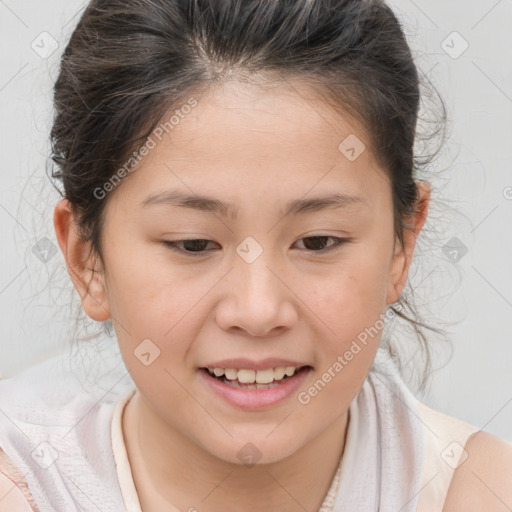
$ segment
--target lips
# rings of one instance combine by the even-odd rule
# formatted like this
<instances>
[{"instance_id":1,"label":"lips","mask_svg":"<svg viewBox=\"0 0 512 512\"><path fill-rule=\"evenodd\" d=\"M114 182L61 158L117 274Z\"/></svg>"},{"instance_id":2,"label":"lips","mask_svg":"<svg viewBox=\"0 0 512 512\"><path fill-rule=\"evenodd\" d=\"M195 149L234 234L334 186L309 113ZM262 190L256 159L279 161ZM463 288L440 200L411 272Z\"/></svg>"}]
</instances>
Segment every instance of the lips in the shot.
<instances>
[{"instance_id":1,"label":"lips","mask_svg":"<svg viewBox=\"0 0 512 512\"><path fill-rule=\"evenodd\" d=\"M266 384L277 383L287 378L291 377L306 366L300 368L290 367L278 367L274 369L260 370L256 371L248 369L242 369L238 370L232 369L223 369L217 368L213 369L209 368L207 370L211 376L220 380L225 383L235 383L247 385L255 384L262 385Z\"/></svg>"},{"instance_id":2,"label":"lips","mask_svg":"<svg viewBox=\"0 0 512 512\"><path fill-rule=\"evenodd\" d=\"M248 369L256 371L279 367L292 367L299 368L305 366L310 366L307 362L290 360L279 358L269 358L257 361L246 358L230 358L212 362L202 365L203 368L229 368L238 370L241 369Z\"/></svg>"},{"instance_id":3,"label":"lips","mask_svg":"<svg viewBox=\"0 0 512 512\"><path fill-rule=\"evenodd\" d=\"M198 373L201 379L214 394L237 408L248 410L262 409L268 407L275 406L289 398L295 393L297 389L311 373L313 369L310 365L304 365L301 369L295 373L290 377L285 377L280 381L276 381L266 384L244 384L236 380L229 381L223 376L219 378L211 374L207 368L200 368Z\"/></svg>"},{"instance_id":4,"label":"lips","mask_svg":"<svg viewBox=\"0 0 512 512\"><path fill-rule=\"evenodd\" d=\"M225 383L252 384L270 384L291 377L300 370L309 366L294 361L275 358L266 358L268 359L257 361L253 361L246 359L229 359L215 362L210 366L200 369L208 371L211 376L217 378Z\"/></svg>"}]
</instances>

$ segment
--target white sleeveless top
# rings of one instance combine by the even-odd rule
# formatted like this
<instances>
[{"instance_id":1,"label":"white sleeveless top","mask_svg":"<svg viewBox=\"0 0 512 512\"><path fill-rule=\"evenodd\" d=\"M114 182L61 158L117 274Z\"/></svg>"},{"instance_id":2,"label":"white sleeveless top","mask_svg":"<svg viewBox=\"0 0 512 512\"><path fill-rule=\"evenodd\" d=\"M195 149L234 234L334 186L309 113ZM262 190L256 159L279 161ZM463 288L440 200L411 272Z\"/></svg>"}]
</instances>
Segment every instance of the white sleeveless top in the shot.
<instances>
[{"instance_id":1,"label":"white sleeveless top","mask_svg":"<svg viewBox=\"0 0 512 512\"><path fill-rule=\"evenodd\" d=\"M67 512L73 510L100 510L104 512L142 512L132 476L122 431L122 416L125 406L136 390L125 368L117 372L110 372L94 393L86 392L80 384L51 360L13 378L0 380L0 500L13 512ZM348 429L343 455L319 512L397 512L441 512L455 467L464 461L465 453L463 449L470 435L479 430L472 425L429 408L417 400L402 381L392 360L384 349L379 349L372 368L359 393L350 405ZM46 377L35 385L35 374Z\"/></svg>"}]
</instances>

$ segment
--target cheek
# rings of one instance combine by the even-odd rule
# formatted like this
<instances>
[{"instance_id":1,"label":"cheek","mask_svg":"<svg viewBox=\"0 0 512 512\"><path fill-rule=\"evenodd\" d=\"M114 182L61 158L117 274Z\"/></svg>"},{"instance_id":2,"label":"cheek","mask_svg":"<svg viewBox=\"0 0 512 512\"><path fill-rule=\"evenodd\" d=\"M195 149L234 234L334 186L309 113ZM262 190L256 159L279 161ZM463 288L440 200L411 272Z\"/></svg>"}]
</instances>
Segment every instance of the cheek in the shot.
<instances>
[{"instance_id":1,"label":"cheek","mask_svg":"<svg viewBox=\"0 0 512 512\"><path fill-rule=\"evenodd\" d=\"M354 334L354 329L361 329L374 322L386 307L387 269L385 262L367 257L362 254L354 256L353 261L347 261L343 264L331 269L328 276L324 276L320 279L302 281L305 283L305 288L300 291L300 296L307 297L307 303L332 330L339 336L346 337Z\"/></svg>"},{"instance_id":2,"label":"cheek","mask_svg":"<svg viewBox=\"0 0 512 512\"><path fill-rule=\"evenodd\" d=\"M126 243L112 238L110 246L105 250L105 264L109 271L106 280L109 299L114 317L123 317L132 324L142 314L142 319L146 318L152 322L162 313L174 306L173 302L180 303L186 291L180 284L183 279L182 275L178 274L172 265L166 264L162 255L162 249L149 248L148 244L139 242Z\"/></svg>"},{"instance_id":3,"label":"cheek","mask_svg":"<svg viewBox=\"0 0 512 512\"><path fill-rule=\"evenodd\" d=\"M319 402L326 404L331 400L336 401L336 396L348 398L354 396L367 375L379 345L384 324L384 314L386 310L386 265L384 261L367 256L367 251L362 251L359 256L336 272L332 272L330 278L316 284L309 295L308 304L320 319L321 331L316 333L321 343L319 366L320 378L319 389L325 389ZM312 393L318 392L313 388Z\"/></svg>"},{"instance_id":4,"label":"cheek","mask_svg":"<svg viewBox=\"0 0 512 512\"><path fill-rule=\"evenodd\" d=\"M317 324L320 330L316 333L319 340L318 351L319 357L317 369L317 379L298 397L301 404L307 405L310 411L326 416L332 421L346 409L365 381L378 348L384 323L385 302L378 270L374 273L368 272L359 273L354 271L337 273L329 282L315 288L310 296L312 310L316 313L320 320Z\"/></svg>"},{"instance_id":5,"label":"cheek","mask_svg":"<svg viewBox=\"0 0 512 512\"><path fill-rule=\"evenodd\" d=\"M186 349L178 343L173 343L174 339L182 338L179 334L187 324L188 319L187 312L193 303L198 301L196 297L199 292L184 282L183 275L179 275L170 265L164 266L161 262L155 261L154 255L149 260L147 247L143 250L134 243L127 258L127 247L112 243L105 253L105 263L108 270L106 281L109 304L119 343L127 365L133 364L137 366L142 362L136 359L143 347L146 345L152 357L164 348L175 353ZM151 366L153 371L157 371L159 360L155 359Z\"/></svg>"}]
</instances>

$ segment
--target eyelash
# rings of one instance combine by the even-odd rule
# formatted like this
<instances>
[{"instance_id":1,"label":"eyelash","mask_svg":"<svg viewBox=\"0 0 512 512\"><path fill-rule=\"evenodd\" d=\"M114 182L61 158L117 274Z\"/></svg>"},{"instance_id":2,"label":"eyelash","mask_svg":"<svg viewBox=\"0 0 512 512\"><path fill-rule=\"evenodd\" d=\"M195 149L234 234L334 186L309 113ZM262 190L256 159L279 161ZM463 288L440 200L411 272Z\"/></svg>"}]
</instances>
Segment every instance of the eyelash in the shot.
<instances>
[{"instance_id":1,"label":"eyelash","mask_svg":"<svg viewBox=\"0 0 512 512\"><path fill-rule=\"evenodd\" d=\"M185 240L178 240L174 241L162 240L161 242L165 247L188 256L196 257L204 255L207 251L186 251L178 246L178 244L188 242L198 242L196 241L212 242L211 240L203 239L187 239ZM350 242L352 240L348 238L342 238L325 235L318 235L316 236L305 237L299 240L302 240L324 238L329 239L333 239L335 242L326 248L316 251L308 250L313 253L320 253L324 254L338 248Z\"/></svg>"}]
</instances>

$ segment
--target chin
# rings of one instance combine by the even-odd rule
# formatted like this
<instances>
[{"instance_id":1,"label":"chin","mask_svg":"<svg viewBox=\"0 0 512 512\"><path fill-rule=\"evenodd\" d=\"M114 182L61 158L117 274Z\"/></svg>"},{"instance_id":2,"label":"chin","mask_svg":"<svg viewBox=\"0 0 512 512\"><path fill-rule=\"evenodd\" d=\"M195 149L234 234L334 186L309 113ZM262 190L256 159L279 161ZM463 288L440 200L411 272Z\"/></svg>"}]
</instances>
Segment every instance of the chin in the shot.
<instances>
[{"instance_id":1,"label":"chin","mask_svg":"<svg viewBox=\"0 0 512 512\"><path fill-rule=\"evenodd\" d=\"M252 436L245 436L230 438L227 443L217 444L209 450L212 455L226 462L240 466L252 467L256 465L260 465L277 463L289 457L299 450L300 446L295 446L290 443L290 436L276 437L271 439L274 433L265 438L272 429L265 429L264 434L259 429L258 437Z\"/></svg>"}]
</instances>

